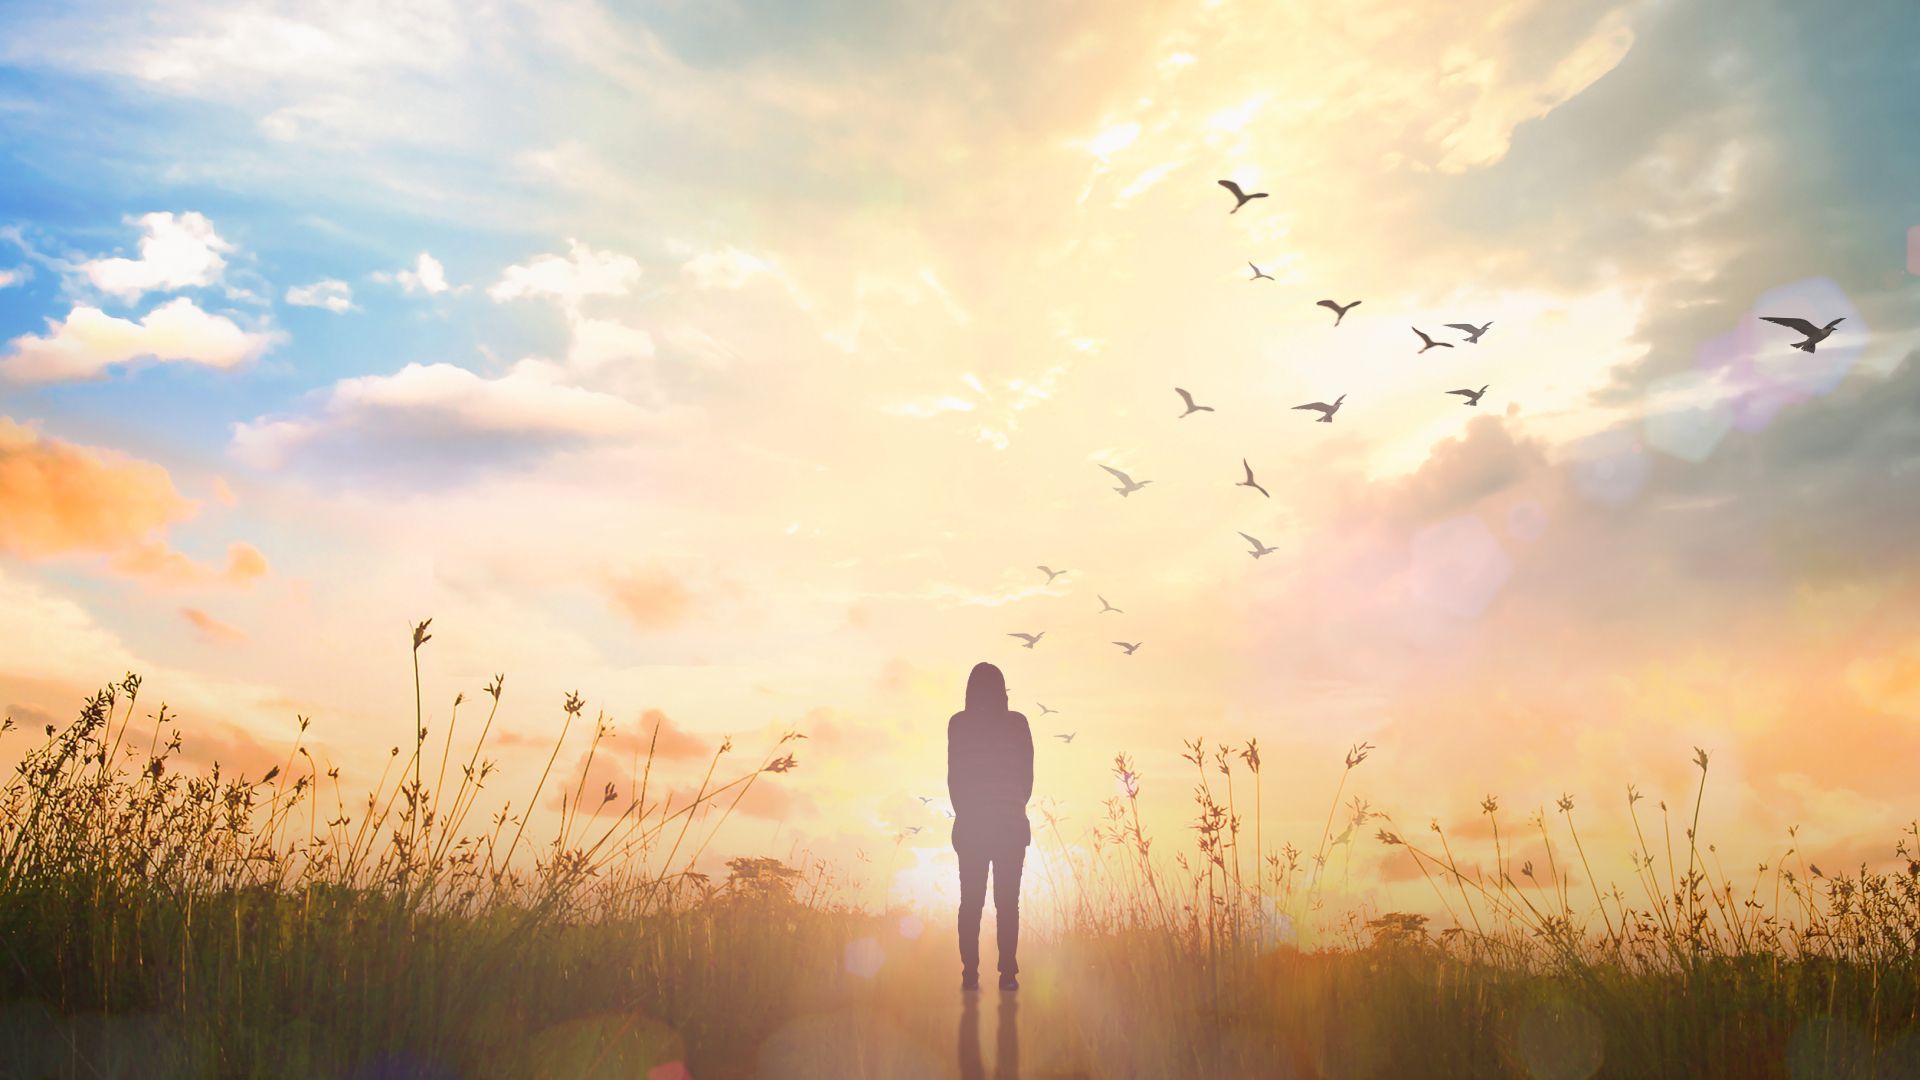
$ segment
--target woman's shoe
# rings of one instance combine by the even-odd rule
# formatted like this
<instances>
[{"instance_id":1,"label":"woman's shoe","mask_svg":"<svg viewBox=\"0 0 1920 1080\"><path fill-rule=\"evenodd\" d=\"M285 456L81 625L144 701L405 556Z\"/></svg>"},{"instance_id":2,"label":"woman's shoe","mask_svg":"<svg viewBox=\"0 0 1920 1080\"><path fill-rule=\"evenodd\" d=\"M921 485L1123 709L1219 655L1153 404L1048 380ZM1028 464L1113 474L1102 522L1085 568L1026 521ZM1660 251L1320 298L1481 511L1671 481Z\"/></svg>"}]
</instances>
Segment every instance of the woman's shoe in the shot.
<instances>
[{"instance_id":1,"label":"woman's shoe","mask_svg":"<svg viewBox=\"0 0 1920 1080\"><path fill-rule=\"evenodd\" d=\"M1002 991L1015 991L1020 987L1016 976L1012 974L1002 974L999 979L999 989Z\"/></svg>"}]
</instances>

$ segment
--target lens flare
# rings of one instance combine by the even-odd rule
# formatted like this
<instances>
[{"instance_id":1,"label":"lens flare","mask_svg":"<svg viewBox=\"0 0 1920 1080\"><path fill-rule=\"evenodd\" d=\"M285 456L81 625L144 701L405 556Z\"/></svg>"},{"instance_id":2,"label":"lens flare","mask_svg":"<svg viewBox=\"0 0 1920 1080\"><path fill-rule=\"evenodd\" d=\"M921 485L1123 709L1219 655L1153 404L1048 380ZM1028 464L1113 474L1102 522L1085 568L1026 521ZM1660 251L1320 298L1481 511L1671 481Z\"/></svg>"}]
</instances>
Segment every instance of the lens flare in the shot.
<instances>
[{"instance_id":1,"label":"lens flare","mask_svg":"<svg viewBox=\"0 0 1920 1080\"><path fill-rule=\"evenodd\" d=\"M1845 320L1810 353L1792 347L1799 334L1789 328L1760 323L1756 329L1758 345L1754 352L1755 368L1767 385L1790 394L1797 400L1828 393L1835 388L1857 362L1869 338L1869 328L1846 292L1829 277L1812 277L1769 289L1756 300L1752 313L1755 323L1762 316L1784 316L1804 318L1820 327L1837 318Z\"/></svg>"},{"instance_id":2,"label":"lens flare","mask_svg":"<svg viewBox=\"0 0 1920 1080\"><path fill-rule=\"evenodd\" d=\"M886 959L884 951L878 942L872 938L868 937L854 940L846 945L844 952L844 966L847 972L861 979L871 979L878 974Z\"/></svg>"},{"instance_id":3,"label":"lens flare","mask_svg":"<svg viewBox=\"0 0 1920 1080\"><path fill-rule=\"evenodd\" d=\"M1499 542L1478 515L1462 515L1420 529L1411 539L1410 592L1423 604L1462 619L1478 617L1511 576L1512 563Z\"/></svg>"}]
</instances>

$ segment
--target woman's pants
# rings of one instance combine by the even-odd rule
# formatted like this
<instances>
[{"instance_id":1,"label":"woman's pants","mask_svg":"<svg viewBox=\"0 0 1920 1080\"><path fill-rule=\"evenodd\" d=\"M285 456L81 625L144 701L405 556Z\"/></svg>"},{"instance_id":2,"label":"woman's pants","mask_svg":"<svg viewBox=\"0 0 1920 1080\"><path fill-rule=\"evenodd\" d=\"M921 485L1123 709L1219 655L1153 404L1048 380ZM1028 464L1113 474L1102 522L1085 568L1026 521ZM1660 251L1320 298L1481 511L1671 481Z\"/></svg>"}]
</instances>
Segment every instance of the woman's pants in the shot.
<instances>
[{"instance_id":1,"label":"woman's pants","mask_svg":"<svg viewBox=\"0 0 1920 1080\"><path fill-rule=\"evenodd\" d=\"M1019 970L1016 957L1019 928L1018 902L1025 846L970 846L958 851L961 891L958 918L959 947L965 973L976 973L979 966L979 933L990 868L992 873L998 949L998 970L1003 974L1016 974Z\"/></svg>"}]
</instances>

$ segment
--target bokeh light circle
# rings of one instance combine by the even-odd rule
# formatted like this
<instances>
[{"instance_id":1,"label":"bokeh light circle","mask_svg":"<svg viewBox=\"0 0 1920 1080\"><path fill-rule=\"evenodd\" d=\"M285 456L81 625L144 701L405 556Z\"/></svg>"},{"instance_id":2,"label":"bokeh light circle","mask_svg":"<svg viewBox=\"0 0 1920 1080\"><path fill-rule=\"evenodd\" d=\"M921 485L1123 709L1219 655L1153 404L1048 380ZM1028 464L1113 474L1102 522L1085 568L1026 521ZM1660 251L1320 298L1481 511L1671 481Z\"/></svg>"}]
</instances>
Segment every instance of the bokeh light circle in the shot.
<instances>
[{"instance_id":1,"label":"bokeh light circle","mask_svg":"<svg viewBox=\"0 0 1920 1080\"><path fill-rule=\"evenodd\" d=\"M844 967L848 973L863 979L870 979L877 975L885 962L885 953L878 941L870 937L864 937L847 943L844 952Z\"/></svg>"}]
</instances>

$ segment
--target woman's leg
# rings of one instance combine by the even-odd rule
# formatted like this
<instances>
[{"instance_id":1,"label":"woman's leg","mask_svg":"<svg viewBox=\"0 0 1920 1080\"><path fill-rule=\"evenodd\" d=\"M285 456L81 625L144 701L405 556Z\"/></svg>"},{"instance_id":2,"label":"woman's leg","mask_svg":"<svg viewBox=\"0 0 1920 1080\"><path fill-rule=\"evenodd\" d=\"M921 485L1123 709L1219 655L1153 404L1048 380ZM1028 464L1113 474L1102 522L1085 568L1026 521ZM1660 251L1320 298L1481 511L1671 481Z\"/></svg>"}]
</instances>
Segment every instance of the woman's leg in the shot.
<instances>
[{"instance_id":1,"label":"woman's leg","mask_svg":"<svg viewBox=\"0 0 1920 1080\"><path fill-rule=\"evenodd\" d=\"M965 848L957 848L960 877L960 899L958 915L958 939L964 974L970 975L977 972L979 964L979 931L987 888L989 860L987 852Z\"/></svg>"},{"instance_id":2,"label":"woman's leg","mask_svg":"<svg viewBox=\"0 0 1920 1080\"><path fill-rule=\"evenodd\" d=\"M1003 975L1018 974L1017 949L1019 926L1019 896L1025 849L1024 845L997 851L993 858L993 886L999 959L997 968Z\"/></svg>"}]
</instances>

